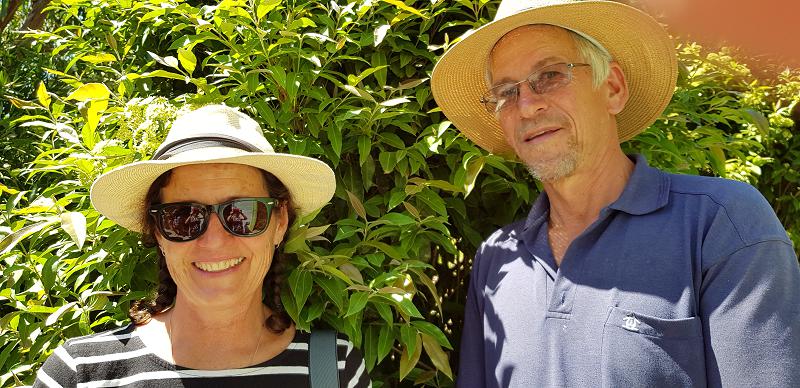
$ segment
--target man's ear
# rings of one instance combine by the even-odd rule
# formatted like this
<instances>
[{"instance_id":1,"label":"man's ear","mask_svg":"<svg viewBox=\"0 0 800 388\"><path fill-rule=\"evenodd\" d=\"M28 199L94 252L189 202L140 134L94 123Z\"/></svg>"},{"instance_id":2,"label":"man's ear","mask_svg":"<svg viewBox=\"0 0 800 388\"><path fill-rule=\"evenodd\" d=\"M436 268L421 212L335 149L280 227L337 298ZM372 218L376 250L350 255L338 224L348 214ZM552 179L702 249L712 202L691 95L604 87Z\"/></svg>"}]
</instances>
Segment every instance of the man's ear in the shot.
<instances>
[{"instance_id":1,"label":"man's ear","mask_svg":"<svg viewBox=\"0 0 800 388\"><path fill-rule=\"evenodd\" d=\"M608 95L608 107L609 113L616 115L624 109L629 97L629 92L624 73L621 67L616 61L612 61L609 65L610 69L606 82Z\"/></svg>"}]
</instances>

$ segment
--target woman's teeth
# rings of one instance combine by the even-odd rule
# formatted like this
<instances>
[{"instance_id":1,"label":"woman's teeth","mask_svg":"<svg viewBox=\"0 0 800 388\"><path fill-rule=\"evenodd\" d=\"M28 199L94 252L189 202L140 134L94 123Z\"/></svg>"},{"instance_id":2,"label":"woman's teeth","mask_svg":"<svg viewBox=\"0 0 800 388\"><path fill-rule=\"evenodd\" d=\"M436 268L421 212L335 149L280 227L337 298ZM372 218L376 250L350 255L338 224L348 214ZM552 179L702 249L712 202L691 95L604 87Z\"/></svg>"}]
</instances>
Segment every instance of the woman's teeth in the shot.
<instances>
[{"instance_id":1,"label":"woman's teeth","mask_svg":"<svg viewBox=\"0 0 800 388\"><path fill-rule=\"evenodd\" d=\"M218 272L226 270L239 264L244 261L244 257L237 258L231 259L215 262L194 262L195 266L203 271L208 272Z\"/></svg>"}]
</instances>

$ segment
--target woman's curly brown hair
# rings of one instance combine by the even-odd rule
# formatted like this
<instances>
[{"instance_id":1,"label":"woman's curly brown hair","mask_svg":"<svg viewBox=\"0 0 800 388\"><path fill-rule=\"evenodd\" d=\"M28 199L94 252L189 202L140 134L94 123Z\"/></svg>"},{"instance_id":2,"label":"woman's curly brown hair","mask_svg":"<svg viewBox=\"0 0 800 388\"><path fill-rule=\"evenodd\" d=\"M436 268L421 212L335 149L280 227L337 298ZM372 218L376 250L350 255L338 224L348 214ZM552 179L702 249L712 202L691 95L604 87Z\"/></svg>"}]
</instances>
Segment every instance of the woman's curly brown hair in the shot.
<instances>
[{"instance_id":1,"label":"woman's curly brown hair","mask_svg":"<svg viewBox=\"0 0 800 388\"><path fill-rule=\"evenodd\" d=\"M265 322L267 328L274 333L279 334L288 328L292 322L290 317L283 307L280 297L280 291L285 278L285 262L290 258L281 251L275 251L270 268L265 278L263 288L264 295L263 302L272 312ZM174 303L177 291L177 287L168 270L165 258L161 250L157 249L159 272L159 283L154 297L138 300L132 303L128 315L134 324L139 325L146 323L154 316L170 308ZM158 203L160 199L160 190L168 184L172 171L167 171L154 181L150 187L145 198L145 207L142 211L144 229L141 242L147 247L157 247L155 221L147 213L148 206ZM271 197L287 208L288 220L288 226L292 225L296 217L296 212L289 191L281 181L271 173L262 170L265 183Z\"/></svg>"}]
</instances>

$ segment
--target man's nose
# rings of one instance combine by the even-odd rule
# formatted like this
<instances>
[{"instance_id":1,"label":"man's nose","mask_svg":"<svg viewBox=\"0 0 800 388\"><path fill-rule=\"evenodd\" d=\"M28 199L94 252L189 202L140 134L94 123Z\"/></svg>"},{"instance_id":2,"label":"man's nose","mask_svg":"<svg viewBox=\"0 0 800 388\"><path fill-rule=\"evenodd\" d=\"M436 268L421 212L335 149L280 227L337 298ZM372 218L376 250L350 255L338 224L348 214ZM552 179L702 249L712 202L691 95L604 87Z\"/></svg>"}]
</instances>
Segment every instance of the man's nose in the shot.
<instances>
[{"instance_id":1,"label":"man's nose","mask_svg":"<svg viewBox=\"0 0 800 388\"><path fill-rule=\"evenodd\" d=\"M533 117L541 111L547 109L547 100L544 95L534 92L532 85L528 82L524 82L519 85L519 93L517 101L518 108L521 116L526 117Z\"/></svg>"}]
</instances>

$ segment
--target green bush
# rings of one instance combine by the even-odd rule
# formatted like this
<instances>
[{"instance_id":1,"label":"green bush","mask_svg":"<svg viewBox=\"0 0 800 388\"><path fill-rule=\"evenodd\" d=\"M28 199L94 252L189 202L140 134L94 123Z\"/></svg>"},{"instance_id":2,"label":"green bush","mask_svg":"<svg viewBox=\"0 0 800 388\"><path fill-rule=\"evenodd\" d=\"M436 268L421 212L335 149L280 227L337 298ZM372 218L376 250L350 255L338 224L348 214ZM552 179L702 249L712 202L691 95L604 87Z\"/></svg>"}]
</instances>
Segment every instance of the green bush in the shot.
<instances>
[{"instance_id":1,"label":"green bush","mask_svg":"<svg viewBox=\"0 0 800 388\"><path fill-rule=\"evenodd\" d=\"M330 205L294 225L284 249L296 255L282 300L300 329L324 324L347 334L363 351L375 386L451 385L471 259L481 240L499 226L523 217L539 191L523 167L480 150L457 132L435 107L427 81L436 59L463 31L485 23L498 4L479 0L402 2L394 0L337 3L225 0L213 6L173 0L56 0L47 15L55 29L27 34L25 62L39 78L20 78L2 90L14 110L3 111L0 123L16 137L2 143L2 218L0 222L0 385L31 383L38 365L66 338L107 329L125 322L130 301L148 295L156 281L155 254L140 245L138 238L92 210L88 198L91 181L105 170L151 156L177 112L214 101L239 107L264 125L276 150L322 158L335 169L338 189ZM673 103L654 126L624 146L647 156L653 164L672 171L725 176L751 182L767 194L797 243L799 141L793 140L791 115L800 89L800 75L786 71L775 84L764 84L725 53L704 54L697 45L681 45L681 77Z\"/></svg>"}]
</instances>

